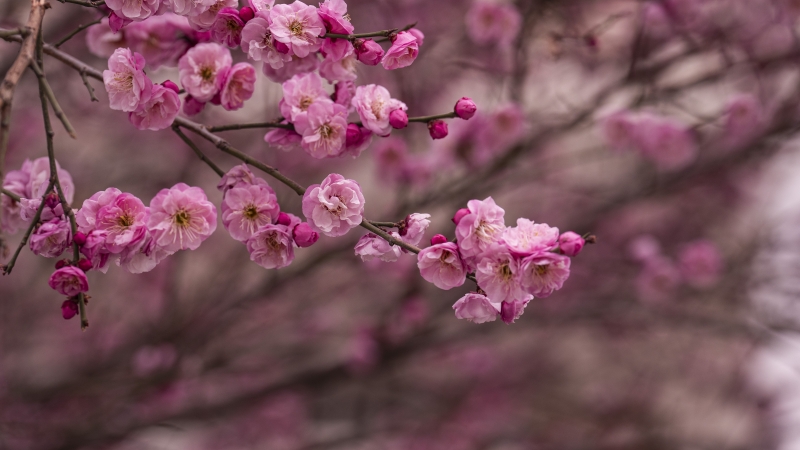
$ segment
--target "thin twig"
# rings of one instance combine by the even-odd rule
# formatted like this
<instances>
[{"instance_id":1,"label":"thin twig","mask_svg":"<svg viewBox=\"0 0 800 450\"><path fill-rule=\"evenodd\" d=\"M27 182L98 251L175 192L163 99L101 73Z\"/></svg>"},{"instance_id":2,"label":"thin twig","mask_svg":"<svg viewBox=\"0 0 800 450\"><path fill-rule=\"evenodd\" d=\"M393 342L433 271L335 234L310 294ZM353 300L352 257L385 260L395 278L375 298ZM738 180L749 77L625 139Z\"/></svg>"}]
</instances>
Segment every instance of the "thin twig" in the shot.
<instances>
[{"instance_id":1,"label":"thin twig","mask_svg":"<svg viewBox=\"0 0 800 450\"><path fill-rule=\"evenodd\" d=\"M406 31L412 28L416 25L416 22L406 26L402 28L398 28L365 33L355 34L348 34L327 33L322 37L328 38L341 39L345 39L352 40L360 38L379 37L389 37L393 34L402 31Z\"/></svg>"},{"instance_id":2,"label":"thin twig","mask_svg":"<svg viewBox=\"0 0 800 450\"><path fill-rule=\"evenodd\" d=\"M85 25L80 25L68 35L54 45L55 48L58 48L80 32L92 26L101 23L102 18L94 21Z\"/></svg>"},{"instance_id":3,"label":"thin twig","mask_svg":"<svg viewBox=\"0 0 800 450\"><path fill-rule=\"evenodd\" d=\"M39 66L36 61L31 61L30 66L42 84L42 89L44 90L44 94L51 105L55 114L62 124L68 133L73 139L77 138L75 131L59 104L52 89L47 81L45 76L42 70Z\"/></svg>"},{"instance_id":4,"label":"thin twig","mask_svg":"<svg viewBox=\"0 0 800 450\"><path fill-rule=\"evenodd\" d=\"M90 100L93 102L99 102L99 99L95 96L94 89L89 82L85 70L82 70L79 72L83 82L88 91L90 96Z\"/></svg>"},{"instance_id":5,"label":"thin twig","mask_svg":"<svg viewBox=\"0 0 800 450\"><path fill-rule=\"evenodd\" d=\"M8 264L2 267L4 276L11 273L15 265L17 259L22 249L27 243L29 238L39 221L41 214L46 203L44 198L42 196L40 204L33 218L20 243L14 253ZM45 196L53 189L53 184L51 179L45 192Z\"/></svg>"},{"instance_id":6,"label":"thin twig","mask_svg":"<svg viewBox=\"0 0 800 450\"><path fill-rule=\"evenodd\" d=\"M20 202L21 198L20 196L6 189L2 188L0 188L0 193L7 196L13 200L15 202Z\"/></svg>"},{"instance_id":7,"label":"thin twig","mask_svg":"<svg viewBox=\"0 0 800 450\"><path fill-rule=\"evenodd\" d=\"M0 31L0 38L4 39L13 36L20 35L23 33L22 29L18 28L15 29L5 30Z\"/></svg>"},{"instance_id":8,"label":"thin twig","mask_svg":"<svg viewBox=\"0 0 800 450\"><path fill-rule=\"evenodd\" d=\"M173 125L172 129L195 153L200 159L204 162L216 173L221 177L226 173L221 169L202 152L193 141L186 136L181 130L179 126Z\"/></svg>"},{"instance_id":9,"label":"thin twig","mask_svg":"<svg viewBox=\"0 0 800 450\"><path fill-rule=\"evenodd\" d=\"M57 0L61 3L70 3L80 5L80 6L96 8L101 6L105 4L104 0L97 1L87 0Z\"/></svg>"},{"instance_id":10,"label":"thin twig","mask_svg":"<svg viewBox=\"0 0 800 450\"><path fill-rule=\"evenodd\" d=\"M442 119L454 118L458 117L455 112L447 113L436 115L416 117L412 117L408 118L408 122L422 122L426 123L433 120Z\"/></svg>"},{"instance_id":11,"label":"thin twig","mask_svg":"<svg viewBox=\"0 0 800 450\"><path fill-rule=\"evenodd\" d=\"M260 123L234 124L206 127L209 132L215 132L246 129L263 128L280 128L290 130L294 130L295 128L292 124L273 122L264 122Z\"/></svg>"}]
</instances>

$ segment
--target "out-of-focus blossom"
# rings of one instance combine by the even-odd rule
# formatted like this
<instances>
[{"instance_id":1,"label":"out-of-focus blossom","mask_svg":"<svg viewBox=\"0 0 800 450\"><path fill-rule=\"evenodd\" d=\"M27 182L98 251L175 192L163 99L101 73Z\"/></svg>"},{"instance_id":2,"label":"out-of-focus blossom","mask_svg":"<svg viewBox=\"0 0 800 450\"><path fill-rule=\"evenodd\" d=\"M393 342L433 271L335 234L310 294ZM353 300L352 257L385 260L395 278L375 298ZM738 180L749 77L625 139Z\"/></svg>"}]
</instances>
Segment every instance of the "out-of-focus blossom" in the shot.
<instances>
[{"instance_id":1,"label":"out-of-focus blossom","mask_svg":"<svg viewBox=\"0 0 800 450\"><path fill-rule=\"evenodd\" d=\"M601 130L607 145L615 151L624 152L635 150L636 136L636 125L635 118L629 111L619 111L610 114L601 120Z\"/></svg>"},{"instance_id":2,"label":"out-of-focus blossom","mask_svg":"<svg viewBox=\"0 0 800 450\"><path fill-rule=\"evenodd\" d=\"M276 40L288 45L293 55L303 58L320 49L321 43L319 37L324 33L325 27L323 22L318 13L316 8L298 0L289 5L275 5L270 11L270 30Z\"/></svg>"},{"instance_id":3,"label":"out-of-focus blossom","mask_svg":"<svg viewBox=\"0 0 800 450\"><path fill-rule=\"evenodd\" d=\"M699 150L691 130L681 123L672 119L650 115L645 115L637 125L636 133L638 146L643 155L652 160L659 169L670 171L681 169L692 163L696 158Z\"/></svg>"},{"instance_id":4,"label":"out-of-focus blossom","mask_svg":"<svg viewBox=\"0 0 800 450\"><path fill-rule=\"evenodd\" d=\"M725 106L725 118L723 128L723 136L724 144L728 147L740 147L749 143L763 131L767 120L766 113L763 106L757 97L752 95L745 94L732 97Z\"/></svg>"},{"instance_id":5,"label":"out-of-focus blossom","mask_svg":"<svg viewBox=\"0 0 800 450\"><path fill-rule=\"evenodd\" d=\"M298 116L295 125L297 132L303 136L301 143L304 150L313 157L319 159L339 156L344 150L348 125L346 120L347 112L346 108L329 100L313 102L306 113Z\"/></svg>"},{"instance_id":6,"label":"out-of-focus blossom","mask_svg":"<svg viewBox=\"0 0 800 450\"><path fill-rule=\"evenodd\" d=\"M252 65L243 62L235 64L231 68L226 74L222 84L220 95L221 104L225 110L235 110L239 109L243 106L244 102L252 97L254 91L256 79L256 73Z\"/></svg>"},{"instance_id":7,"label":"out-of-focus blossom","mask_svg":"<svg viewBox=\"0 0 800 450\"><path fill-rule=\"evenodd\" d=\"M394 70L406 67L411 65L417 57L419 52L419 43L414 35L408 32L402 31L393 37L392 44L390 48L385 53L381 63L386 70Z\"/></svg>"},{"instance_id":8,"label":"out-of-focus blossom","mask_svg":"<svg viewBox=\"0 0 800 450\"><path fill-rule=\"evenodd\" d=\"M405 218L400 227L399 233L403 241L412 245L418 245L430 225L430 215L428 214L412 213Z\"/></svg>"},{"instance_id":9,"label":"out-of-focus blossom","mask_svg":"<svg viewBox=\"0 0 800 450\"><path fill-rule=\"evenodd\" d=\"M188 249L193 250L197 249L203 241L213 233L217 224L217 211L215 206L209 201L201 188L197 187L191 187L183 183L179 183L169 189L162 189L151 201L148 228L153 233L156 244L169 252Z\"/></svg>"},{"instance_id":10,"label":"out-of-focus blossom","mask_svg":"<svg viewBox=\"0 0 800 450\"><path fill-rule=\"evenodd\" d=\"M631 240L628 246L628 252L632 258L640 262L644 262L661 255L661 247L657 239L651 235L640 235Z\"/></svg>"},{"instance_id":11,"label":"out-of-focus blossom","mask_svg":"<svg viewBox=\"0 0 800 450\"><path fill-rule=\"evenodd\" d=\"M280 209L274 191L266 184L236 186L226 192L221 208L223 225L229 232L234 239L244 242L254 235L260 227L273 223L277 220Z\"/></svg>"},{"instance_id":12,"label":"out-of-focus blossom","mask_svg":"<svg viewBox=\"0 0 800 450\"><path fill-rule=\"evenodd\" d=\"M321 100L327 102L331 101L322 84L322 80L318 74L312 72L310 73L298 74L282 84L283 94L283 99L280 105L281 113L283 117L292 122L296 121L300 115L308 111L309 107L314 103Z\"/></svg>"},{"instance_id":13,"label":"out-of-focus blossom","mask_svg":"<svg viewBox=\"0 0 800 450\"><path fill-rule=\"evenodd\" d=\"M456 234L458 245L462 255L468 258L477 257L502 238L505 227L504 218L505 211L495 203L491 196L482 201L471 199L468 203L469 214L463 216L456 227Z\"/></svg>"},{"instance_id":14,"label":"out-of-focus blossom","mask_svg":"<svg viewBox=\"0 0 800 450\"><path fill-rule=\"evenodd\" d=\"M538 224L524 218L518 218L516 227L509 227L504 230L502 235L502 239L510 251L518 256L527 256L544 251L552 249L557 245L559 237L559 229L542 223Z\"/></svg>"},{"instance_id":15,"label":"out-of-focus blossom","mask_svg":"<svg viewBox=\"0 0 800 450\"><path fill-rule=\"evenodd\" d=\"M373 135L371 131L354 123L351 123L347 125L345 148L341 155L342 156L351 156L353 159L357 157L371 144Z\"/></svg>"},{"instance_id":16,"label":"out-of-focus blossom","mask_svg":"<svg viewBox=\"0 0 800 450\"><path fill-rule=\"evenodd\" d=\"M215 43L204 43L197 45L188 51L179 61L179 73L180 81L187 93L200 102L206 102L212 99L221 89L227 73L231 66L232 60L229 50Z\"/></svg>"},{"instance_id":17,"label":"out-of-focus blossom","mask_svg":"<svg viewBox=\"0 0 800 450\"><path fill-rule=\"evenodd\" d=\"M564 283L569 276L571 259L569 257L549 252L543 252L526 257L522 261L520 267L522 274L522 283L528 293L536 297L547 297L552 294L555 290L561 289Z\"/></svg>"},{"instance_id":18,"label":"out-of-focus blossom","mask_svg":"<svg viewBox=\"0 0 800 450\"><path fill-rule=\"evenodd\" d=\"M667 300L674 294L680 283L681 279L680 273L671 260L664 257L656 257L648 260L635 281L638 294L641 301L645 303L659 303Z\"/></svg>"},{"instance_id":19,"label":"out-of-focus blossom","mask_svg":"<svg viewBox=\"0 0 800 450\"><path fill-rule=\"evenodd\" d=\"M108 18L103 18L100 23L91 27L87 30L86 41L87 46L90 52L96 56L102 58L107 58L111 56L117 48L128 47L126 36L127 29L120 32L113 32L110 27Z\"/></svg>"},{"instance_id":20,"label":"out-of-focus blossom","mask_svg":"<svg viewBox=\"0 0 800 450\"><path fill-rule=\"evenodd\" d=\"M514 323L523 313L525 308L530 301L531 297L529 296L528 298L519 300L502 302L500 309L500 315L503 322L507 324Z\"/></svg>"},{"instance_id":21,"label":"out-of-focus blossom","mask_svg":"<svg viewBox=\"0 0 800 450\"><path fill-rule=\"evenodd\" d=\"M459 255L459 250L455 243L445 242L422 249L418 255L418 266L421 276L427 281L432 283L437 287L444 290L448 290L463 285L466 280L467 269L466 265Z\"/></svg>"},{"instance_id":22,"label":"out-of-focus blossom","mask_svg":"<svg viewBox=\"0 0 800 450\"><path fill-rule=\"evenodd\" d=\"M389 117L392 111L398 109L407 110L407 106L402 102L392 98L388 90L382 86L371 84L364 86L358 86L352 104L362 121L363 126L379 136L387 136L391 131L391 126L389 122Z\"/></svg>"},{"instance_id":23,"label":"out-of-focus blossom","mask_svg":"<svg viewBox=\"0 0 800 450\"><path fill-rule=\"evenodd\" d=\"M134 20L142 20L146 19L152 15L156 14L160 6L161 0L106 0L105 4L113 11L122 17Z\"/></svg>"},{"instance_id":24,"label":"out-of-focus blossom","mask_svg":"<svg viewBox=\"0 0 800 450\"><path fill-rule=\"evenodd\" d=\"M272 269L285 267L291 264L294 259L294 242L290 232L286 226L269 224L260 228L251 238L246 241L248 251L250 254L250 259L266 269Z\"/></svg>"},{"instance_id":25,"label":"out-of-focus blossom","mask_svg":"<svg viewBox=\"0 0 800 450\"><path fill-rule=\"evenodd\" d=\"M186 18L171 13L167 13L162 15L154 16L145 21L133 23L124 29L124 38L131 50L142 54L149 68L157 68L163 65L172 66L177 65L178 59L190 48L189 35L193 33Z\"/></svg>"},{"instance_id":26,"label":"out-of-focus blossom","mask_svg":"<svg viewBox=\"0 0 800 450\"><path fill-rule=\"evenodd\" d=\"M236 48L241 44L242 30L244 26L244 22L239 16L239 11L235 8L222 8L217 15L211 29L212 37L215 42L225 45L231 48Z\"/></svg>"},{"instance_id":27,"label":"out-of-focus blossom","mask_svg":"<svg viewBox=\"0 0 800 450\"><path fill-rule=\"evenodd\" d=\"M202 7L188 15L190 26L194 29L200 31L207 31L211 29L214 24L219 12L225 8L238 8L238 0L202 0L196 3L201 3Z\"/></svg>"},{"instance_id":28,"label":"out-of-focus blossom","mask_svg":"<svg viewBox=\"0 0 800 450\"><path fill-rule=\"evenodd\" d=\"M363 261L369 261L374 258L378 258L382 261L387 262L392 262L397 261L401 254L401 248L388 242L382 238L371 233L368 233L360 238L355 247L355 255L360 256ZM391 235L400 241L400 235L392 231Z\"/></svg>"},{"instance_id":29,"label":"out-of-focus blossom","mask_svg":"<svg viewBox=\"0 0 800 450\"><path fill-rule=\"evenodd\" d=\"M468 293L457 301L453 306L455 313L456 319L465 319L476 324L495 321L500 312L498 305L493 303L484 295L476 293Z\"/></svg>"},{"instance_id":30,"label":"out-of-focus blossom","mask_svg":"<svg viewBox=\"0 0 800 450\"><path fill-rule=\"evenodd\" d=\"M36 255L51 258L57 257L63 253L71 244L71 234L70 225L67 220L60 218L54 218L49 221L42 224L30 235L29 242L29 249Z\"/></svg>"},{"instance_id":31,"label":"out-of-focus blossom","mask_svg":"<svg viewBox=\"0 0 800 450\"><path fill-rule=\"evenodd\" d=\"M333 173L327 176L320 184L309 186L304 194L302 204L302 210L312 229L328 236L335 237L341 236L361 223L365 202L360 186L356 181L347 179L341 175Z\"/></svg>"},{"instance_id":32,"label":"out-of-focus blossom","mask_svg":"<svg viewBox=\"0 0 800 450\"><path fill-rule=\"evenodd\" d=\"M679 269L684 280L689 284L696 287L703 288L712 286L720 280L723 268L723 259L717 247L711 242L707 240L698 240L685 245L681 249L678 257Z\"/></svg>"},{"instance_id":33,"label":"out-of-focus blossom","mask_svg":"<svg viewBox=\"0 0 800 450\"><path fill-rule=\"evenodd\" d=\"M335 88L334 93L331 98L336 103L346 107L349 111L351 108L352 98L354 97L356 89L355 84L351 81L340 81L335 84Z\"/></svg>"},{"instance_id":34,"label":"out-of-focus blossom","mask_svg":"<svg viewBox=\"0 0 800 450\"><path fill-rule=\"evenodd\" d=\"M129 121L140 130L160 130L170 127L177 116L181 109L181 101L179 95L172 89L167 88L161 85L153 85L150 98L145 102L140 104L138 108L134 111L129 113Z\"/></svg>"},{"instance_id":35,"label":"out-of-focus blossom","mask_svg":"<svg viewBox=\"0 0 800 450\"><path fill-rule=\"evenodd\" d=\"M20 202L15 201L10 197L4 194L0 194L0 208L2 208L0 219L0 233L14 233L24 225L26 221L20 216L21 208ZM29 161L19 170L12 170L6 173L2 187L6 190L23 198L28 195L26 188L30 181L30 163Z\"/></svg>"},{"instance_id":36,"label":"out-of-focus blossom","mask_svg":"<svg viewBox=\"0 0 800 450\"><path fill-rule=\"evenodd\" d=\"M108 62L109 69L103 71L103 77L105 88L109 95L110 108L128 112L135 111L139 106L150 98L152 87L152 82L144 73L145 60L140 54L131 52L128 48L121 48L114 51Z\"/></svg>"},{"instance_id":37,"label":"out-of-focus blossom","mask_svg":"<svg viewBox=\"0 0 800 450\"><path fill-rule=\"evenodd\" d=\"M311 54L303 59L296 56L292 56L279 67L274 67L269 64L262 64L262 71L267 78L276 83L282 83L288 80L295 75L301 73L311 72L317 69L319 65L319 60L315 54Z\"/></svg>"},{"instance_id":38,"label":"out-of-focus blossom","mask_svg":"<svg viewBox=\"0 0 800 450\"><path fill-rule=\"evenodd\" d=\"M357 39L354 44L355 52L358 60L366 65L373 66L380 64L383 59L385 52L381 46L372 39Z\"/></svg>"},{"instance_id":39,"label":"out-of-focus blossom","mask_svg":"<svg viewBox=\"0 0 800 450\"><path fill-rule=\"evenodd\" d=\"M56 270L51 276L48 283L51 288L63 295L71 297L88 291L89 287L87 278L85 273L79 269L73 266L67 266Z\"/></svg>"},{"instance_id":40,"label":"out-of-focus blossom","mask_svg":"<svg viewBox=\"0 0 800 450\"><path fill-rule=\"evenodd\" d=\"M468 36L477 44L496 44L500 46L509 46L518 35L522 24L522 18L515 5L483 0L476 0L468 11L466 17L466 27Z\"/></svg>"},{"instance_id":41,"label":"out-of-focus blossom","mask_svg":"<svg viewBox=\"0 0 800 450\"><path fill-rule=\"evenodd\" d=\"M357 59L355 54L351 51L350 52L338 60L329 56L324 59L320 65L319 70L320 74L327 80L332 83L338 81L353 81L357 79L356 68L357 70Z\"/></svg>"},{"instance_id":42,"label":"out-of-focus blossom","mask_svg":"<svg viewBox=\"0 0 800 450\"><path fill-rule=\"evenodd\" d=\"M278 148L283 151L290 151L300 149L303 137L295 131L282 128L275 128L265 134L264 138L265 142Z\"/></svg>"}]
</instances>

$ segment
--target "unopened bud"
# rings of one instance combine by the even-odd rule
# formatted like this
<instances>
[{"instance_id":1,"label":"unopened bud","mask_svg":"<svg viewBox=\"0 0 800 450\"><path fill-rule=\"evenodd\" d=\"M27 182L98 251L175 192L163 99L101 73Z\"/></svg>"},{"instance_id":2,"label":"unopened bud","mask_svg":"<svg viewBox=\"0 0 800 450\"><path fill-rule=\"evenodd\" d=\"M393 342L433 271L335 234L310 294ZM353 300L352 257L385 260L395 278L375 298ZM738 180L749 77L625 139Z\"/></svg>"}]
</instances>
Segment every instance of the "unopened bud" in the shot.
<instances>
[{"instance_id":1,"label":"unopened bud","mask_svg":"<svg viewBox=\"0 0 800 450\"><path fill-rule=\"evenodd\" d=\"M462 208L457 211L451 220L455 223L454 224L458 225L462 218L470 213L469 209L465 208Z\"/></svg>"},{"instance_id":2,"label":"unopened bud","mask_svg":"<svg viewBox=\"0 0 800 450\"><path fill-rule=\"evenodd\" d=\"M431 245L436 245L445 243L448 241L446 237L445 236L440 234L435 234L431 239Z\"/></svg>"},{"instance_id":3,"label":"unopened bud","mask_svg":"<svg viewBox=\"0 0 800 450\"><path fill-rule=\"evenodd\" d=\"M390 113L389 118L389 122L392 127L396 129L402 129L408 126L408 117L406 112L401 109L396 109Z\"/></svg>"},{"instance_id":4,"label":"unopened bud","mask_svg":"<svg viewBox=\"0 0 800 450\"><path fill-rule=\"evenodd\" d=\"M245 23L254 18L255 14L253 9L248 6L244 6L246 7L242 7L239 11L239 16L242 20Z\"/></svg>"},{"instance_id":5,"label":"unopened bud","mask_svg":"<svg viewBox=\"0 0 800 450\"><path fill-rule=\"evenodd\" d=\"M445 138L448 134L448 127L447 123L442 120L434 120L427 123L430 135L432 139L441 139Z\"/></svg>"},{"instance_id":6,"label":"unopened bud","mask_svg":"<svg viewBox=\"0 0 800 450\"><path fill-rule=\"evenodd\" d=\"M179 86L170 80L165 80L162 84L164 87L172 90L176 93L180 93L180 89Z\"/></svg>"},{"instance_id":7,"label":"unopened bud","mask_svg":"<svg viewBox=\"0 0 800 450\"><path fill-rule=\"evenodd\" d=\"M454 111L458 117L464 120L468 120L474 116L477 110L477 107L473 100L467 97L463 97L457 102L455 106Z\"/></svg>"}]
</instances>

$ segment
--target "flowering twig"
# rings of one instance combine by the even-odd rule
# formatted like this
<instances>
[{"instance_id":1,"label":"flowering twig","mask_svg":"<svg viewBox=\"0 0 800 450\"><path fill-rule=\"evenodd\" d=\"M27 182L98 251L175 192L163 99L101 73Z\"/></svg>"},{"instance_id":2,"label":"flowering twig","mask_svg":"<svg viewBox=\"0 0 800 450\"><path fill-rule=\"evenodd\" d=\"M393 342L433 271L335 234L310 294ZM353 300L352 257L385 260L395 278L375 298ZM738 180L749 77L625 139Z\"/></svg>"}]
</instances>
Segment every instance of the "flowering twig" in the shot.
<instances>
[{"instance_id":1,"label":"flowering twig","mask_svg":"<svg viewBox=\"0 0 800 450\"><path fill-rule=\"evenodd\" d=\"M80 32L92 26L100 23L102 19L98 19L94 21L85 25L80 25L73 31L61 40L54 45L55 48L58 48L65 43L70 39Z\"/></svg>"},{"instance_id":2,"label":"flowering twig","mask_svg":"<svg viewBox=\"0 0 800 450\"><path fill-rule=\"evenodd\" d=\"M39 66L36 61L30 61L30 68L34 71L40 82L40 87L53 109L56 116L61 122L68 133L73 139L77 138L75 131L59 104L52 89L47 81L42 69Z\"/></svg>"},{"instance_id":3,"label":"flowering twig","mask_svg":"<svg viewBox=\"0 0 800 450\"><path fill-rule=\"evenodd\" d=\"M27 243L29 238L39 221L41 214L46 203L44 195L28 228L23 236L23 238L19 244L12 257L6 265L2 266L3 274L7 275L11 273L15 265L17 259L22 249ZM53 189L53 180L51 179L45 192L45 196Z\"/></svg>"},{"instance_id":4,"label":"flowering twig","mask_svg":"<svg viewBox=\"0 0 800 450\"><path fill-rule=\"evenodd\" d=\"M104 0L95 1L97 0L57 0L61 3L70 3L80 5L80 6L96 8L105 4Z\"/></svg>"},{"instance_id":5,"label":"flowering twig","mask_svg":"<svg viewBox=\"0 0 800 450\"><path fill-rule=\"evenodd\" d=\"M89 82L86 74L84 70L80 70L80 75L84 84L88 91L90 96L90 100L93 102L99 102L99 99L95 96L94 89Z\"/></svg>"},{"instance_id":6,"label":"flowering twig","mask_svg":"<svg viewBox=\"0 0 800 450\"><path fill-rule=\"evenodd\" d=\"M15 202L19 202L22 198L20 196L10 191L3 188L0 188L0 193L4 194L10 198Z\"/></svg>"},{"instance_id":7,"label":"flowering twig","mask_svg":"<svg viewBox=\"0 0 800 450\"><path fill-rule=\"evenodd\" d=\"M442 114L429 116L413 117L408 117L408 122L420 122L425 123L429 122L433 120L442 119L454 118L458 117L455 112L446 113Z\"/></svg>"},{"instance_id":8,"label":"flowering twig","mask_svg":"<svg viewBox=\"0 0 800 450\"><path fill-rule=\"evenodd\" d=\"M212 161L198 148L194 142L185 135L177 125L173 125L172 129L197 155L200 159L204 162L216 173L221 177L226 173L221 169Z\"/></svg>"},{"instance_id":9,"label":"flowering twig","mask_svg":"<svg viewBox=\"0 0 800 450\"><path fill-rule=\"evenodd\" d=\"M292 124L275 122L264 122L260 123L236 124L214 126L206 127L209 132L214 132L245 129L264 128L281 128L289 130L294 130L294 126Z\"/></svg>"},{"instance_id":10,"label":"flowering twig","mask_svg":"<svg viewBox=\"0 0 800 450\"><path fill-rule=\"evenodd\" d=\"M331 38L335 38L352 40L360 38L379 37L384 37L388 38L393 34L402 31L406 31L412 28L417 24L415 22L402 28L398 28L365 33L355 34L345 34L327 33L322 37Z\"/></svg>"}]
</instances>

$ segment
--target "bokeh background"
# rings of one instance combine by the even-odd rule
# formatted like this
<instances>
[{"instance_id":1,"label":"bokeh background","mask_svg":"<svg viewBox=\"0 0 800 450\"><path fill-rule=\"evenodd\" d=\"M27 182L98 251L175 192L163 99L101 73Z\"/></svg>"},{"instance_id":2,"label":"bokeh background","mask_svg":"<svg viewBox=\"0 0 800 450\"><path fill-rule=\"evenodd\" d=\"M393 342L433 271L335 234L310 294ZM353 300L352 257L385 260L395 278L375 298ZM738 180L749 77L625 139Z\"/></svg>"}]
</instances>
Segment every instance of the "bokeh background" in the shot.
<instances>
[{"instance_id":1,"label":"bokeh background","mask_svg":"<svg viewBox=\"0 0 800 450\"><path fill-rule=\"evenodd\" d=\"M373 142L358 159L315 160L302 152L281 152L263 142L264 129L221 132L234 146L274 166L307 186L335 171L362 183L369 219L395 221L414 211L433 215L432 234L453 235L452 214L470 199L491 196L505 209L508 226L520 216L599 239L574 259L566 287L546 299L534 299L516 324L475 324L455 319L451 306L469 287L442 292L420 278L412 254L395 263L364 263L352 253L361 229L300 251L292 267L270 272L250 262L245 248L220 229L196 251L174 254L149 273L134 276L113 267L105 274L90 272L89 330L61 318L59 296L46 285L54 263L24 251L12 275L0 278L0 449L487 449L795 449L800 447L800 160L797 135L800 118L800 4L792 0L666 0L659 2L600 0L348 0L356 33L417 24L426 37L415 65L395 72L360 65L357 84L382 83L417 116L447 112L462 95L476 99L480 115L469 122L451 121L449 137L433 143L422 124ZM161 189L179 182L200 186L218 206L217 178L172 131L137 131L123 113L110 110L101 84L92 81L100 101L93 104L77 72L48 57L44 69L79 138L72 141L56 121L56 157L76 182L76 204L111 185L148 201ZM35 77L26 72L14 99L7 168L47 154ZM280 86L260 75L254 97L238 112L209 108L194 120L210 125L271 120L279 116ZM101 15L94 9L52 1L44 23L44 40L54 42ZM26 22L29 2L0 0L0 26L10 29ZM85 30L61 48L102 71L106 60L88 50ZM283 210L300 215L300 198L272 180ZM226 171L238 162L196 138L198 145ZM5 73L19 50L16 43L0 42L0 72ZM155 81L178 78L175 67L147 72ZM625 140L632 126L651 145L644 149ZM12 248L22 237L8 236Z\"/></svg>"}]
</instances>

